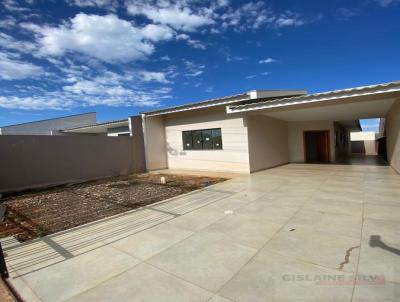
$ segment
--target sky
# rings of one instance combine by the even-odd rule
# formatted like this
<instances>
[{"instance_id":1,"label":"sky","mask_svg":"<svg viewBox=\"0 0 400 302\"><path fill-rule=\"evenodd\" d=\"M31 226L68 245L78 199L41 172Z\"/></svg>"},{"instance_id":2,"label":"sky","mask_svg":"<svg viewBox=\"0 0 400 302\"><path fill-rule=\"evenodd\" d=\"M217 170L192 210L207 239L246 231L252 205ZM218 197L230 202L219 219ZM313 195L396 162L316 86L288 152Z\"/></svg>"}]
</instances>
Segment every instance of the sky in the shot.
<instances>
[{"instance_id":1,"label":"sky","mask_svg":"<svg viewBox=\"0 0 400 302\"><path fill-rule=\"evenodd\" d=\"M218 0L27 0L0 0L0 126L93 111L97 112L99 121L120 119L143 111L241 93L256 89L302 89L312 93L400 80L400 0L282 0L260 1Z\"/></svg>"}]
</instances>

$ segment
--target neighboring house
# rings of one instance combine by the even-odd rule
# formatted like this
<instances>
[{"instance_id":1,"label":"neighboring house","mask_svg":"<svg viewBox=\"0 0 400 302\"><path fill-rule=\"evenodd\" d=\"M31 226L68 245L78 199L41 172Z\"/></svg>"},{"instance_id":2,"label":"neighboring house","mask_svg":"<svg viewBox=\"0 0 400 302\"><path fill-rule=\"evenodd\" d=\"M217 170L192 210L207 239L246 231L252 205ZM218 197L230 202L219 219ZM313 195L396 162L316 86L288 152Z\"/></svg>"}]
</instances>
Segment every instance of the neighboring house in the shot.
<instances>
[{"instance_id":1,"label":"neighboring house","mask_svg":"<svg viewBox=\"0 0 400 302\"><path fill-rule=\"evenodd\" d=\"M333 163L350 153L350 132L360 131L359 119L372 118L386 118L386 131L388 160L394 168L400 171L400 82L387 83L307 95L305 91L275 91L257 90L232 96L142 113L146 161L147 170L164 169L182 169L239 172L248 173L292 162Z\"/></svg>"},{"instance_id":2,"label":"neighboring house","mask_svg":"<svg viewBox=\"0 0 400 302\"><path fill-rule=\"evenodd\" d=\"M60 135L60 130L67 128L76 127L96 123L96 112L89 112L91 113L86 113L55 118L12 125L6 126L0 128L0 135Z\"/></svg>"},{"instance_id":3,"label":"neighboring house","mask_svg":"<svg viewBox=\"0 0 400 302\"><path fill-rule=\"evenodd\" d=\"M119 136L132 136L132 117L129 118L118 120L99 123L94 123L76 127L66 128L62 130L62 133L66 135L70 134L89 135L96 135Z\"/></svg>"}]
</instances>

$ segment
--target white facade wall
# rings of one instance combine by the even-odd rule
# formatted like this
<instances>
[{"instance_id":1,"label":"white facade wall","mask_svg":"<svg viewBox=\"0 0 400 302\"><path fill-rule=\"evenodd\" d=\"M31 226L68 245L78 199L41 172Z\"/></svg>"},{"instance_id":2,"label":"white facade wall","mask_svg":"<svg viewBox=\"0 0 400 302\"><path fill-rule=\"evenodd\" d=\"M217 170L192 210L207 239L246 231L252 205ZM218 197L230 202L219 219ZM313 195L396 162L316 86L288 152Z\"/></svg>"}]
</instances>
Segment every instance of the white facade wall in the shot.
<instances>
[{"instance_id":1,"label":"white facade wall","mask_svg":"<svg viewBox=\"0 0 400 302\"><path fill-rule=\"evenodd\" d=\"M247 115L248 137L249 147L250 169L251 172L269 168L288 163L289 162L288 141L288 123L280 120L268 117L264 115Z\"/></svg>"},{"instance_id":2,"label":"white facade wall","mask_svg":"<svg viewBox=\"0 0 400 302\"><path fill-rule=\"evenodd\" d=\"M250 173L247 129L243 115L227 115L223 106L215 108L190 111L166 115L164 119L166 138L168 169L183 169L213 171L224 171L242 173ZM221 150L183 150L182 131L194 130L211 129L212 128L221 128L223 149Z\"/></svg>"},{"instance_id":3,"label":"white facade wall","mask_svg":"<svg viewBox=\"0 0 400 302\"><path fill-rule=\"evenodd\" d=\"M304 121L300 122L288 122L288 135L289 157L289 161L295 163L304 162L304 140L303 133L304 131L321 130L329 130L330 142L330 161L333 162L335 161L335 153L334 130L334 125L333 121Z\"/></svg>"},{"instance_id":4,"label":"white facade wall","mask_svg":"<svg viewBox=\"0 0 400 302\"><path fill-rule=\"evenodd\" d=\"M165 169L168 168L166 152L166 146L165 129L163 116L156 116L152 117L145 117L143 122L144 124L144 137L145 149L146 169L149 170Z\"/></svg>"},{"instance_id":5,"label":"white facade wall","mask_svg":"<svg viewBox=\"0 0 400 302\"><path fill-rule=\"evenodd\" d=\"M393 169L400 173L400 99L398 99L393 105L390 110L386 118L386 125L387 147L387 151L388 161Z\"/></svg>"}]
</instances>

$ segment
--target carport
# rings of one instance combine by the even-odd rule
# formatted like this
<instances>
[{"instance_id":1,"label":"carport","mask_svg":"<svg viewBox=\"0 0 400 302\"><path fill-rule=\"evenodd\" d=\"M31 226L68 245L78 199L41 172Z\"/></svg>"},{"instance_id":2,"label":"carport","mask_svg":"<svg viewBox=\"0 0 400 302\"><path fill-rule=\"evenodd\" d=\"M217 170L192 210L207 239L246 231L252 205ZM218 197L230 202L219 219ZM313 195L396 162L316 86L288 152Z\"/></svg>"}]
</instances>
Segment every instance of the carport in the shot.
<instances>
[{"instance_id":1,"label":"carport","mask_svg":"<svg viewBox=\"0 0 400 302\"><path fill-rule=\"evenodd\" d=\"M381 159L371 160L371 157L351 157L350 132L362 131L359 122L362 119L379 118L385 122L382 126L382 135L386 142L387 158L392 167L400 171L399 159L400 82L390 83L307 95L236 105L227 106L227 114L235 114L239 113L246 114L248 120L250 165L252 161L257 162L251 171L257 170L258 163L264 154L271 153L270 149L277 149L284 153L284 144L275 141L272 146L264 146L264 150L257 141L270 140L271 130L259 131L263 121L266 125L272 121L279 122L273 126L275 132L287 128L287 149L289 162L332 163L381 163Z\"/></svg>"}]
</instances>

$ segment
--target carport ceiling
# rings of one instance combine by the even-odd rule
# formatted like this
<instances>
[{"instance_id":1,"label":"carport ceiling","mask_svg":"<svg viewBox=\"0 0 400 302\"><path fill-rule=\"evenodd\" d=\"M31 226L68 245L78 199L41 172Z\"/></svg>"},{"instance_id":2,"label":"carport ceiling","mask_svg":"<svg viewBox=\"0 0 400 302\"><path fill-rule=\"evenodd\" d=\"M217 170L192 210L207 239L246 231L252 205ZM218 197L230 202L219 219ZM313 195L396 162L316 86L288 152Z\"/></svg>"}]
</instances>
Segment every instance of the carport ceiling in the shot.
<instances>
[{"instance_id":1,"label":"carport ceiling","mask_svg":"<svg viewBox=\"0 0 400 302\"><path fill-rule=\"evenodd\" d=\"M395 99L390 98L388 99L381 99L369 101L337 102L328 104L292 106L283 108L278 108L262 110L258 111L257 114L261 113L271 117L287 121L300 121L323 120L341 121L385 117Z\"/></svg>"}]
</instances>

